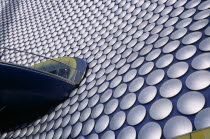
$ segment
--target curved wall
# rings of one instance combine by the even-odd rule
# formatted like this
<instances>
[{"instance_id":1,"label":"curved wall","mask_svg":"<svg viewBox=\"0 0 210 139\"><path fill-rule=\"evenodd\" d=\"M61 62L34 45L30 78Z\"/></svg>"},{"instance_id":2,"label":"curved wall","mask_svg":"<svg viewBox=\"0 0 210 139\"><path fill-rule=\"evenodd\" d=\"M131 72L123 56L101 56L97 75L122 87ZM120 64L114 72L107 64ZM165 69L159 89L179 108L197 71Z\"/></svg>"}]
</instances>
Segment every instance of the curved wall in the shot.
<instances>
[{"instance_id":1,"label":"curved wall","mask_svg":"<svg viewBox=\"0 0 210 139\"><path fill-rule=\"evenodd\" d=\"M210 34L209 20L210 10L210 1L196 0L189 1L185 0L118 0L114 1L110 0L84 0L50 0L38 1L16 0L11 1L3 0L0 4L1 9L0 32L1 47L9 47L27 51L54 58L63 57L78 57L87 61L89 68L87 75L80 85L80 87L73 92L66 101L57 106L54 111L42 117L31 123L18 127L14 130L6 133L2 133L2 137L19 138L17 137L36 138L119 138L119 139L128 138L166 138L172 137L189 132L201 129L210 125L208 121L210 116L210 90L209 92L210 78L209 68ZM32 58L19 54L14 55L9 52L2 59L8 62L15 62L28 65L32 65L40 62L39 58Z\"/></svg>"}]
</instances>

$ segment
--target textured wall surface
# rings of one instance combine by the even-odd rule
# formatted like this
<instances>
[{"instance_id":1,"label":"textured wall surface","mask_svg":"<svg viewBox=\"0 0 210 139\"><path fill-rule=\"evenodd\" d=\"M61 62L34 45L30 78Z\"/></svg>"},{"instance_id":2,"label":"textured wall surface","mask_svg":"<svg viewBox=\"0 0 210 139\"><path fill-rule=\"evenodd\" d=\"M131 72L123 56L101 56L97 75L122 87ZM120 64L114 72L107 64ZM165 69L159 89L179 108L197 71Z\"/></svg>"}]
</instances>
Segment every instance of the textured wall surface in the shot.
<instances>
[{"instance_id":1,"label":"textured wall surface","mask_svg":"<svg viewBox=\"0 0 210 139\"><path fill-rule=\"evenodd\" d=\"M84 138L95 139L99 138L108 139L116 138L121 139L131 139L135 138L144 139L151 139L168 138L183 134L210 126L210 75L209 71L210 63L210 28L209 24L210 14L210 1L198 0L150 0L83 0L1 0L0 5L0 46L14 48L31 52L53 58L64 57L78 57L87 61L89 68L87 75L81 83L79 88L72 92L67 100L56 107L54 111L43 116L34 121L9 132L0 134L2 138L44 138L48 139L55 138ZM27 65L31 65L40 61L39 57L32 58L21 53L15 54L7 51L7 55L3 57L4 61Z\"/></svg>"}]
</instances>

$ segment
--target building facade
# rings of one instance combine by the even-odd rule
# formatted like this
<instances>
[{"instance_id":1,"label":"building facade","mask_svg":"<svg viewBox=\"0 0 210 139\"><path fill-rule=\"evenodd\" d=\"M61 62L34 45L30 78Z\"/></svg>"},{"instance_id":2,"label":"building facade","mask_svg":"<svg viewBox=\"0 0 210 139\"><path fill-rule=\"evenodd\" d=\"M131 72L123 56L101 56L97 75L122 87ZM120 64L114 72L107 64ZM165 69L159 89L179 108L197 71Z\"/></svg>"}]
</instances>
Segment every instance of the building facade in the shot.
<instances>
[{"instance_id":1,"label":"building facade","mask_svg":"<svg viewBox=\"0 0 210 139\"><path fill-rule=\"evenodd\" d=\"M39 117L34 121L17 127L6 132L1 133L1 138L38 138L55 139L64 138L115 139L158 139L171 138L206 128L210 126L210 75L209 71L210 63L210 26L209 21L210 17L210 1L197 0L83 0L3 0L0 3L1 20L0 21L0 46L3 47L13 48L53 58L66 57L77 57L85 60L88 64L88 69L87 74L77 89L72 92L67 100L60 104L51 112ZM3 61L28 66L42 62L38 57L33 57L27 56L21 53L14 53L10 51L0 59Z\"/></svg>"}]
</instances>

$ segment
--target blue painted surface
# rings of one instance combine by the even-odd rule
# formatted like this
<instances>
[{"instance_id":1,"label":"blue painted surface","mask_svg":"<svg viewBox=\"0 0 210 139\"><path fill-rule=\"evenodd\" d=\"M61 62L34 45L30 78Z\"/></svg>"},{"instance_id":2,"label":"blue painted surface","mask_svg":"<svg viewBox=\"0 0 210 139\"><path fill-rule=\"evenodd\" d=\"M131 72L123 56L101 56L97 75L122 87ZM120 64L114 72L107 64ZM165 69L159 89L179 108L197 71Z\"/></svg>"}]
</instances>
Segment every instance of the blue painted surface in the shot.
<instances>
[{"instance_id":1,"label":"blue painted surface","mask_svg":"<svg viewBox=\"0 0 210 139\"><path fill-rule=\"evenodd\" d=\"M1 64L0 65L0 108L2 108L0 118L1 125L5 128L8 123L15 124L19 120L23 120L23 122L26 120L31 120L36 115L42 113L49 110L49 109L65 99L75 88L76 86L68 83L59 79L57 79L48 75L37 71L37 72L26 68L16 67L11 65Z\"/></svg>"}]
</instances>

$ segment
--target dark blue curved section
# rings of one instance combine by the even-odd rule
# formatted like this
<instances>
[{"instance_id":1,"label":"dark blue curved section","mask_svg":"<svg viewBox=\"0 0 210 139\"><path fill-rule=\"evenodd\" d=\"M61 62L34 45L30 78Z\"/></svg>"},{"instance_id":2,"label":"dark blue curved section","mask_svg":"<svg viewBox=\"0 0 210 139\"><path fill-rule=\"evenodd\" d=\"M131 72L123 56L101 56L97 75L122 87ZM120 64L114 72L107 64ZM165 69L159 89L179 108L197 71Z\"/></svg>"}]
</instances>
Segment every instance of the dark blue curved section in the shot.
<instances>
[{"instance_id":1,"label":"dark blue curved section","mask_svg":"<svg viewBox=\"0 0 210 139\"><path fill-rule=\"evenodd\" d=\"M76 75L75 80L75 82L79 84L84 76L86 75L87 68L87 64L86 61L83 60L79 58L75 57L74 58L76 61L76 65L77 63L76 67L77 71L74 72L80 72L75 74Z\"/></svg>"},{"instance_id":2,"label":"dark blue curved section","mask_svg":"<svg viewBox=\"0 0 210 139\"><path fill-rule=\"evenodd\" d=\"M68 97L69 94L74 90L76 86L68 83L64 81L44 73L27 68L22 67L3 63L0 63L0 79L1 77L0 84L0 126L7 128L8 125L16 125L18 121L25 122L23 121L32 120L34 116L36 117L40 114L49 111L49 109L63 100Z\"/></svg>"},{"instance_id":3,"label":"dark blue curved section","mask_svg":"<svg viewBox=\"0 0 210 139\"><path fill-rule=\"evenodd\" d=\"M76 59L77 65L76 69L80 71L81 73L85 73L87 68L87 64L86 61L85 61L82 59L75 57L74 56L75 61Z\"/></svg>"}]
</instances>

